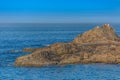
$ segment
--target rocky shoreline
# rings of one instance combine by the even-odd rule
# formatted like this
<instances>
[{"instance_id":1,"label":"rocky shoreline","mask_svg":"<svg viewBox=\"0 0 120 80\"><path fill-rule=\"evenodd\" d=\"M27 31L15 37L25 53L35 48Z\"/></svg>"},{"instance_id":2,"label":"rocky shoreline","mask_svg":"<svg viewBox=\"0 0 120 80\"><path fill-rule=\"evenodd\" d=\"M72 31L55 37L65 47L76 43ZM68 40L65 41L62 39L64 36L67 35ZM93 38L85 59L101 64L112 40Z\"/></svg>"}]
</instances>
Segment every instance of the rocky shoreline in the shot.
<instances>
[{"instance_id":1,"label":"rocky shoreline","mask_svg":"<svg viewBox=\"0 0 120 80\"><path fill-rule=\"evenodd\" d=\"M82 34L77 37L72 41L68 43L56 43L47 47L43 48L39 48L35 49L31 48L26 48L22 51L28 52L32 52L32 54L27 54L29 55L22 56L16 59L15 64L15 66L35 66L40 67L38 66L55 65L71 64L80 63L78 64L95 63L110 63L119 64L120 62L120 37L116 34L114 30L109 24L106 24L101 27L98 26L93 29L86 32Z\"/></svg>"}]
</instances>

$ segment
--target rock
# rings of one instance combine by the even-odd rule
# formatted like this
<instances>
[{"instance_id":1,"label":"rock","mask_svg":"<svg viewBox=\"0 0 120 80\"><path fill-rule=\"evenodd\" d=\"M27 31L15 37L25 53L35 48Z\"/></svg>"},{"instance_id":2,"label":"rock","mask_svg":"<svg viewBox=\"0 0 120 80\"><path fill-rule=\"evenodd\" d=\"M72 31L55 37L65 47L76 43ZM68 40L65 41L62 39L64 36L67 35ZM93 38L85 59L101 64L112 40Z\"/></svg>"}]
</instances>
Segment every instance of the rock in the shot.
<instances>
[{"instance_id":1,"label":"rock","mask_svg":"<svg viewBox=\"0 0 120 80\"><path fill-rule=\"evenodd\" d=\"M116 50L116 46L115 45L111 45L110 48L112 50Z\"/></svg>"},{"instance_id":2,"label":"rock","mask_svg":"<svg viewBox=\"0 0 120 80\"><path fill-rule=\"evenodd\" d=\"M85 43L89 43L94 42L94 43L99 41L112 40L113 41L117 39L117 36L113 28L105 24L104 26L100 27L96 27L92 30L90 30L86 32L81 35L80 35L72 41L74 42L72 43L78 44Z\"/></svg>"},{"instance_id":3,"label":"rock","mask_svg":"<svg viewBox=\"0 0 120 80\"><path fill-rule=\"evenodd\" d=\"M21 51L26 52L32 52L36 50L35 48L25 48Z\"/></svg>"},{"instance_id":4,"label":"rock","mask_svg":"<svg viewBox=\"0 0 120 80\"><path fill-rule=\"evenodd\" d=\"M114 30L109 24L106 24L101 27L97 27L82 34L75 38L72 42L66 43L56 43L52 45L48 46L44 48L39 48L37 49L27 48L22 51L27 51L34 52L31 54L27 54L29 55L22 56L16 59L15 66L38 66L55 65L71 64L76 63L120 63L120 37L116 34Z\"/></svg>"}]
</instances>

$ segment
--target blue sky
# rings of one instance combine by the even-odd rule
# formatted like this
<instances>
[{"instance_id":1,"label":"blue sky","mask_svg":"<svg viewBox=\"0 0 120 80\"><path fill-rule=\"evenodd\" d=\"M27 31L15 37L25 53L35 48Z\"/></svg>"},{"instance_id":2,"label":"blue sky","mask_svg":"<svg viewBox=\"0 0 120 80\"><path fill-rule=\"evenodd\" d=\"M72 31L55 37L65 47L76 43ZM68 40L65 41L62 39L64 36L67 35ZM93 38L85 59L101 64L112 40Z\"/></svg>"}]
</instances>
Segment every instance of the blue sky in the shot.
<instances>
[{"instance_id":1,"label":"blue sky","mask_svg":"<svg viewBox=\"0 0 120 80\"><path fill-rule=\"evenodd\" d=\"M25 22L50 23L69 23L94 22L120 22L120 0L0 0L0 23L4 23L8 22L12 23L16 22L18 23Z\"/></svg>"}]
</instances>

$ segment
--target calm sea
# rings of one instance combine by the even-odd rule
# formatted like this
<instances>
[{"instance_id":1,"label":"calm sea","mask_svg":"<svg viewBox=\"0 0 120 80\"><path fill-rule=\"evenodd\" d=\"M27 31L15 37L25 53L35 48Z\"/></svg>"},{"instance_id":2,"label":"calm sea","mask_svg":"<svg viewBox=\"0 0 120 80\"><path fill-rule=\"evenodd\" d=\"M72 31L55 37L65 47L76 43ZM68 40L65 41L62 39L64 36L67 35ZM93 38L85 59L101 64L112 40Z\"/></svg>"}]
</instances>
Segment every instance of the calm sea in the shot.
<instances>
[{"instance_id":1,"label":"calm sea","mask_svg":"<svg viewBox=\"0 0 120 80\"><path fill-rule=\"evenodd\" d=\"M77 35L82 33L88 30L93 28L98 25L102 26L100 25L103 25L99 23L92 24L88 23L78 24L37 24L29 24L25 23L27 24L0 24L0 80L120 80L120 65L108 64L73 64L61 66L55 66L37 67L16 67L13 65L17 57L27 54L31 54L29 53L25 53L21 52L21 49L28 47L36 48L40 47L44 47L48 45L52 44L56 42L68 42L73 40ZM113 28L116 30L117 34L120 34L120 24L110 24L115 27ZM13 52L13 50L16 50L16 52Z\"/></svg>"}]
</instances>

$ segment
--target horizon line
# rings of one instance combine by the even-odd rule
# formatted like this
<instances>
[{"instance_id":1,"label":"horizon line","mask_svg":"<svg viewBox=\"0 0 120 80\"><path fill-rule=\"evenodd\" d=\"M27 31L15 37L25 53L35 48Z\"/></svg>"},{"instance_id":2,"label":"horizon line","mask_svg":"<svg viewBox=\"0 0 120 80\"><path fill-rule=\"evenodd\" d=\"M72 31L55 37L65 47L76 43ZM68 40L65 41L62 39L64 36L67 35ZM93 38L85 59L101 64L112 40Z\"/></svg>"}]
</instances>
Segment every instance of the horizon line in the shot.
<instances>
[{"instance_id":1,"label":"horizon line","mask_svg":"<svg viewBox=\"0 0 120 80\"><path fill-rule=\"evenodd\" d=\"M114 23L120 23L120 22L0 22L0 24L75 24L88 23L107 23L105 24Z\"/></svg>"}]
</instances>

